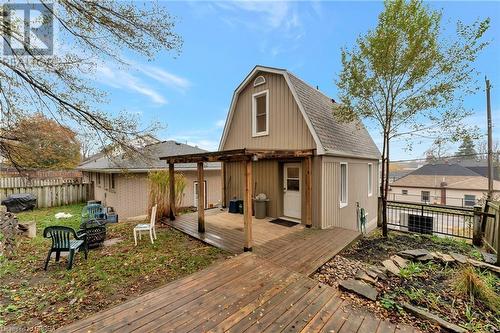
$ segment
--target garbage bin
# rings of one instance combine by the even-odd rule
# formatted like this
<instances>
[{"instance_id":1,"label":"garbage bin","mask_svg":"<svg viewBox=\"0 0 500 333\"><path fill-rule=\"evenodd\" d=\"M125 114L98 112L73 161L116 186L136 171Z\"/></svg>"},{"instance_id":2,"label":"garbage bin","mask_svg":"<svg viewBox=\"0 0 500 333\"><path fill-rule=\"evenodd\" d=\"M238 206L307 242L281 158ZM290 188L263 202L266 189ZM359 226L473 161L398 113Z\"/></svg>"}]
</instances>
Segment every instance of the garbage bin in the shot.
<instances>
[{"instance_id":1,"label":"garbage bin","mask_svg":"<svg viewBox=\"0 0 500 333\"><path fill-rule=\"evenodd\" d=\"M266 217L267 213L267 202L270 200L266 199L255 199L254 202L254 208L255 218L258 219L263 219Z\"/></svg>"},{"instance_id":2,"label":"garbage bin","mask_svg":"<svg viewBox=\"0 0 500 333\"><path fill-rule=\"evenodd\" d=\"M229 213L238 213L238 200L236 199L231 199L229 203Z\"/></svg>"}]
</instances>

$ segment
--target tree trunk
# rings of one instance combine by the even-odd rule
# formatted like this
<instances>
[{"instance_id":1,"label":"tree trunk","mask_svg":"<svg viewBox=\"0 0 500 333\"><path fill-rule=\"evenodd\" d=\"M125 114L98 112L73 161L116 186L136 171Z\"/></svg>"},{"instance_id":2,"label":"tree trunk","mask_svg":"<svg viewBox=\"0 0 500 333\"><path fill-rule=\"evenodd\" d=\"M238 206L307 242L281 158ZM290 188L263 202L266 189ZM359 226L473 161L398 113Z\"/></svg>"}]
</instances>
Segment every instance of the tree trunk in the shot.
<instances>
[{"instance_id":1,"label":"tree trunk","mask_svg":"<svg viewBox=\"0 0 500 333\"><path fill-rule=\"evenodd\" d=\"M384 182L384 188L382 200L382 209L383 213L382 220L382 231L383 237L388 237L387 204L388 195L389 181L389 137L384 138L385 146L385 154L383 163L385 164L385 176L383 180Z\"/></svg>"}]
</instances>

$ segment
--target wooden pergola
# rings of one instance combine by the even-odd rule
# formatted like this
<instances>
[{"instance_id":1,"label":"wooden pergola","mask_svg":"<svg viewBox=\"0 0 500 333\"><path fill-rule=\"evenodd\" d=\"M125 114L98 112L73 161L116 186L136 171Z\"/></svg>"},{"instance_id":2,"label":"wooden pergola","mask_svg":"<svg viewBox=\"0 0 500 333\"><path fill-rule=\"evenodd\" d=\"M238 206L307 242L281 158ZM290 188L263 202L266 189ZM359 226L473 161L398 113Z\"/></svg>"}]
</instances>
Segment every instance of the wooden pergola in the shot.
<instances>
[{"instance_id":1,"label":"wooden pergola","mask_svg":"<svg viewBox=\"0 0 500 333\"><path fill-rule=\"evenodd\" d=\"M314 149L302 150L267 150L245 149L230 150L161 157L160 160L165 160L169 167L169 173L170 179L174 179L175 163L197 163L198 181L197 206L198 216L198 232L205 232L205 221L204 206L205 200L204 177L204 162L222 162L222 199L224 206L226 201L225 176L225 169L224 162L241 162L245 164L244 209L244 251L251 251L253 242L252 235L252 218L253 182L252 178L253 174L252 163L261 160L278 160L305 159L305 198L306 202L305 209L305 221L306 227L312 227L312 157L314 154ZM170 181L169 185L171 213L170 219L175 220L176 209L175 204L175 182Z\"/></svg>"}]
</instances>

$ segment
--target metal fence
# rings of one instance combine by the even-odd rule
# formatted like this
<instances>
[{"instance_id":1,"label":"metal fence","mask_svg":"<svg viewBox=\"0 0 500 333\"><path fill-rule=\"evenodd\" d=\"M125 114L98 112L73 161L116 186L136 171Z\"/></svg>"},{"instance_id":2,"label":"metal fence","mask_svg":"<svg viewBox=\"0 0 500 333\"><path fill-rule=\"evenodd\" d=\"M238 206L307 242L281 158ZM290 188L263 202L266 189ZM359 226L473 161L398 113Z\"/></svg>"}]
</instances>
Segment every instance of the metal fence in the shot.
<instances>
[{"instance_id":1,"label":"metal fence","mask_svg":"<svg viewBox=\"0 0 500 333\"><path fill-rule=\"evenodd\" d=\"M477 214L473 208L447 206L422 204L399 201L387 201L387 220L389 228L395 230L414 232L426 234L432 234L450 236L468 239L472 239L473 235L473 231L474 219Z\"/></svg>"}]
</instances>

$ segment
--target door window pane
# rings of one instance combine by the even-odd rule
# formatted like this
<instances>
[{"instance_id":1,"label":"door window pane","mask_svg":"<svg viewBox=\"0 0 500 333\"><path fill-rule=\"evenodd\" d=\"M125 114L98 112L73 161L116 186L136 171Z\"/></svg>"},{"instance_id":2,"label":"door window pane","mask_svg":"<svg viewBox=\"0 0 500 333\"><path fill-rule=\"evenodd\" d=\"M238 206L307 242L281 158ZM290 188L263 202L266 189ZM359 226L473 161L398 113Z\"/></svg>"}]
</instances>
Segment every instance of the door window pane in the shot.
<instances>
[{"instance_id":1,"label":"door window pane","mask_svg":"<svg viewBox=\"0 0 500 333\"><path fill-rule=\"evenodd\" d=\"M300 191L300 181L297 179L287 179L287 190L290 191Z\"/></svg>"},{"instance_id":2,"label":"door window pane","mask_svg":"<svg viewBox=\"0 0 500 333\"><path fill-rule=\"evenodd\" d=\"M298 179L299 177L299 168L295 167L290 167L288 168L287 169L287 177L289 178L293 178Z\"/></svg>"}]
</instances>

